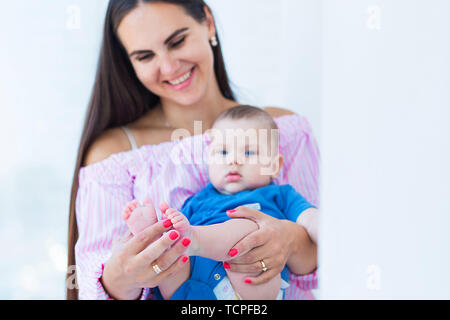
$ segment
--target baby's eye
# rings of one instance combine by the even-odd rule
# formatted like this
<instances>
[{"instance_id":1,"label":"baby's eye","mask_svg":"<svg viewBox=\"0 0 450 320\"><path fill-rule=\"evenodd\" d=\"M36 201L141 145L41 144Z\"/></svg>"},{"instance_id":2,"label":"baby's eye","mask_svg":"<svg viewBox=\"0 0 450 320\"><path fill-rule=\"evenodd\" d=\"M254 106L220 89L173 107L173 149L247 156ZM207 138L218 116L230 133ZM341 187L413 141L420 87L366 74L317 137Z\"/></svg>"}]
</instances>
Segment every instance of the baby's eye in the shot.
<instances>
[{"instance_id":1,"label":"baby's eye","mask_svg":"<svg viewBox=\"0 0 450 320\"><path fill-rule=\"evenodd\" d=\"M220 156L221 155L225 155L224 156L228 154L229 153L225 150L223 150L219 151Z\"/></svg>"}]
</instances>

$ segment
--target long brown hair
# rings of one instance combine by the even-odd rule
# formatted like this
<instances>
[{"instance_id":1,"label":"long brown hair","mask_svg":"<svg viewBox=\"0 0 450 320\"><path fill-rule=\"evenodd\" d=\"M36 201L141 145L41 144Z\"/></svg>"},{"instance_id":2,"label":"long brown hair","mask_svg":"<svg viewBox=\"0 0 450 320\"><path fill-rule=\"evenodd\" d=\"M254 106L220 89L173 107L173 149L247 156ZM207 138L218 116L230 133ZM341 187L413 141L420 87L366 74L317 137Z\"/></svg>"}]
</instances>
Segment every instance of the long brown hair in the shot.
<instances>
[{"instance_id":1,"label":"long brown hair","mask_svg":"<svg viewBox=\"0 0 450 320\"><path fill-rule=\"evenodd\" d=\"M75 211L75 205L78 186L79 171L84 162L87 151L93 142L97 138L107 129L127 124L136 120L159 103L159 98L143 86L138 79L126 53L117 35L117 29L122 19L141 2L147 3L160 2L175 4L181 6L186 13L200 23L206 20L205 8L207 4L202 0L110 0L107 10L104 25L103 37L95 80L87 111L77 155L71 191L68 242L68 270L66 282L67 299L74 300L78 299L78 292L76 288L72 289L68 286L69 281L73 282L74 275L76 280L76 275L70 274L76 264L74 248L78 237L78 232ZM225 66L219 39L216 34L218 45L212 48L214 59L214 70L220 90L224 97L231 100L236 100L230 86Z\"/></svg>"}]
</instances>

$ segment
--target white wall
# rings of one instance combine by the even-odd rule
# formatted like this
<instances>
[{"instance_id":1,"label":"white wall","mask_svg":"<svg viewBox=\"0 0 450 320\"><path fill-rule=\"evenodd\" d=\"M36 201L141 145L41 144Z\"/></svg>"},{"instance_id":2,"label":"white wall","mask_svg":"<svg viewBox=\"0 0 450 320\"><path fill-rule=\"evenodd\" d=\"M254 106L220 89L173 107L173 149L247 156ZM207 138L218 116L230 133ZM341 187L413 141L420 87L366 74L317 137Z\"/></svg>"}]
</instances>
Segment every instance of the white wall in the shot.
<instances>
[{"instance_id":1,"label":"white wall","mask_svg":"<svg viewBox=\"0 0 450 320\"><path fill-rule=\"evenodd\" d=\"M95 71L103 13L101 1L77 0L39 1L25 0L26 1L5 1L0 12L0 103L2 114L2 124L0 128L0 145L2 149L0 164L0 249L2 253L0 268L0 299L63 299L65 295L64 287L66 264L66 246L70 189L77 145Z\"/></svg>"},{"instance_id":2,"label":"white wall","mask_svg":"<svg viewBox=\"0 0 450 320\"><path fill-rule=\"evenodd\" d=\"M445 298L450 299L450 58L450 2L446 0L421 1L417 0L326 0L323 7L324 35L323 42L322 169L322 219L320 260L321 298Z\"/></svg>"},{"instance_id":3,"label":"white wall","mask_svg":"<svg viewBox=\"0 0 450 320\"><path fill-rule=\"evenodd\" d=\"M321 61L321 1L311 0L206 0L213 9L219 34L222 42L226 61L231 80L234 84L241 102L261 106L276 106L289 109L307 117L311 123L316 135L320 139L320 83Z\"/></svg>"}]
</instances>

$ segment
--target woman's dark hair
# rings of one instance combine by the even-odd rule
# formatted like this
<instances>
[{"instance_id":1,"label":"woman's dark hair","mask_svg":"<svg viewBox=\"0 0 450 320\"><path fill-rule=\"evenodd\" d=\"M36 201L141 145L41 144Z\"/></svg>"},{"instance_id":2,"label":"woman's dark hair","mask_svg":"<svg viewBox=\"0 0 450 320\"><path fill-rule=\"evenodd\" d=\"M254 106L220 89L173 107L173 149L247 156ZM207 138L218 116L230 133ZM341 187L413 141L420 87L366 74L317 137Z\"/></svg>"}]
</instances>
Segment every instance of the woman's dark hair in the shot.
<instances>
[{"instance_id":1,"label":"woman's dark hair","mask_svg":"<svg viewBox=\"0 0 450 320\"><path fill-rule=\"evenodd\" d=\"M78 186L79 172L84 163L87 151L93 142L107 129L127 124L136 120L148 111L155 107L159 101L159 97L150 92L138 79L127 55L117 35L117 28L125 15L142 3L162 2L181 6L187 14L200 23L206 21L205 7L208 5L202 0L110 0L107 10L104 26L103 37L95 80L83 128L77 156L71 191L68 242L68 272L66 282L67 294L67 299L74 300L78 299L78 290L69 288L69 280L72 284L74 275L69 272L76 265L74 248L78 237L78 232L75 213L75 205ZM214 59L214 72L221 92L226 99L236 100L230 86L223 58L219 37L216 35L218 46L212 47Z\"/></svg>"}]
</instances>

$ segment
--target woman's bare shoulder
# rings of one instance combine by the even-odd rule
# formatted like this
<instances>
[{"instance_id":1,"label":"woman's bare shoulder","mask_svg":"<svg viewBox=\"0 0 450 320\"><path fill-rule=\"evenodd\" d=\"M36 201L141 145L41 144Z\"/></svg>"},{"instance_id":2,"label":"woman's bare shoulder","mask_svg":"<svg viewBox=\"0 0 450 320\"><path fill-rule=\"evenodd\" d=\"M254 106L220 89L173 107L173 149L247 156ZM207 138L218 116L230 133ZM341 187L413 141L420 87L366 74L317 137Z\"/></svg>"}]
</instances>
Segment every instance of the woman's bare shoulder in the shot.
<instances>
[{"instance_id":1,"label":"woman's bare shoulder","mask_svg":"<svg viewBox=\"0 0 450 320\"><path fill-rule=\"evenodd\" d=\"M130 150L130 145L128 139L125 134L121 128L113 128L107 130L94 141L89 148L85 157L84 166L87 166L101 161L106 159L110 156L114 154Z\"/></svg>"},{"instance_id":2,"label":"woman's bare shoulder","mask_svg":"<svg viewBox=\"0 0 450 320\"><path fill-rule=\"evenodd\" d=\"M274 118L283 116L287 115L291 115L295 114L295 113L287 109L280 108L276 107L264 107L263 109L267 112Z\"/></svg>"}]
</instances>

